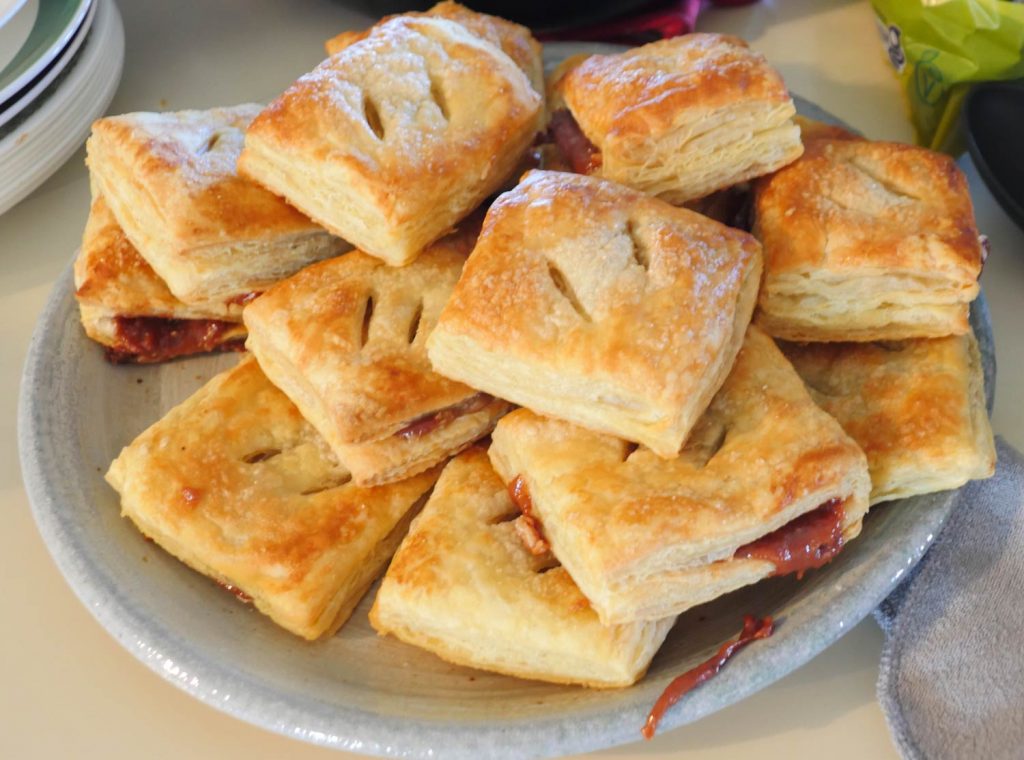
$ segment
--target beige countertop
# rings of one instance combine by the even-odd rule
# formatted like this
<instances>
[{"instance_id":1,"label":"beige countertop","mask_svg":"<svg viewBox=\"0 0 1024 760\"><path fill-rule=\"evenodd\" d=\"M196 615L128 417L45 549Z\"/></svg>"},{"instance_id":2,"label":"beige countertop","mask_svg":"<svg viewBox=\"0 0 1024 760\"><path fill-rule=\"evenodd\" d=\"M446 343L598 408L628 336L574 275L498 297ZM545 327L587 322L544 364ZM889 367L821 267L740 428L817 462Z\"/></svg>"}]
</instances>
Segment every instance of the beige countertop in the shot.
<instances>
[{"instance_id":1,"label":"beige countertop","mask_svg":"<svg viewBox=\"0 0 1024 760\"><path fill-rule=\"evenodd\" d=\"M17 463L15 417L20 373L31 331L55 280L77 246L88 209L88 184L81 151L36 192L0 219L0 507L8 522L0 538L4 570L0 574L0 674L0 757L151 758L327 758L341 755L269 733L203 706L145 668L100 628L62 580L34 526ZM109 112L207 107L271 98L321 59L321 41L340 30L365 25L370 19L329 0L237 0L165 2L135 0L121 3L128 38L123 79ZM869 619L812 662L749 699L693 725L659 735L654 741L607 750L593 756L727 758L754 753L761 760L827 752L831 759L896 756L874 694L882 635ZM869 4L852 0L775 0L740 9L711 10L700 19L701 29L737 33L750 41L780 69L790 87L875 138L910 139L899 89L882 54ZM963 160L974 192L979 228L991 237L992 252L983 280L995 323L999 376L994 427L1012 443L1024 449L1024 235L999 208L968 161Z\"/></svg>"}]
</instances>

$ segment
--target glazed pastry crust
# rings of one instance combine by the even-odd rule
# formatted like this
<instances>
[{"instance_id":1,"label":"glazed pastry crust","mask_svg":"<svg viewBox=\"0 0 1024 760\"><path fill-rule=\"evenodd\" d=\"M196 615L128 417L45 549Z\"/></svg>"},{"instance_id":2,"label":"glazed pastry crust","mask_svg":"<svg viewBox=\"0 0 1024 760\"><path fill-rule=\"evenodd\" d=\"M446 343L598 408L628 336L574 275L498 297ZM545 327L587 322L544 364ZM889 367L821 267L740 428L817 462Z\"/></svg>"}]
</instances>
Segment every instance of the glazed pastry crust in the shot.
<instances>
[{"instance_id":1,"label":"glazed pastry crust","mask_svg":"<svg viewBox=\"0 0 1024 760\"><path fill-rule=\"evenodd\" d=\"M445 234L507 180L540 129L541 97L509 57L456 22L441 18L402 16L374 27L366 38L342 50L302 78L257 117L248 131L238 170L277 193L362 250L396 266L407 264L427 245Z\"/></svg>"},{"instance_id":2,"label":"glazed pastry crust","mask_svg":"<svg viewBox=\"0 0 1024 760\"><path fill-rule=\"evenodd\" d=\"M249 331L248 345L271 380L293 400L361 484L389 481L434 465L487 433L509 405L499 400L420 437L401 439L393 436L419 417L469 401L478 391L434 372L426 355L426 341L457 280L476 236L472 226L433 244L410 265L397 269L359 251L312 266L273 287L245 310L244 318Z\"/></svg>"},{"instance_id":3,"label":"glazed pastry crust","mask_svg":"<svg viewBox=\"0 0 1024 760\"><path fill-rule=\"evenodd\" d=\"M595 173L679 204L770 172L795 160L803 152L798 129L792 120L796 110L781 77L761 55L749 49L744 41L727 35L696 33L655 42L615 55L593 55L563 76L557 88L586 137L601 151L601 166Z\"/></svg>"},{"instance_id":4,"label":"glazed pastry crust","mask_svg":"<svg viewBox=\"0 0 1024 760\"><path fill-rule=\"evenodd\" d=\"M440 471L431 471L394 485L368 489L356 487L322 440L285 396L266 379L253 359L246 358L235 368L219 375L135 439L112 464L106 478L121 496L122 512L160 546L196 570L253 596L254 605L284 628L309 640L337 631L398 545L413 512L432 486Z\"/></svg>"},{"instance_id":5,"label":"glazed pastry crust","mask_svg":"<svg viewBox=\"0 0 1024 760\"><path fill-rule=\"evenodd\" d=\"M520 409L498 422L489 453L493 465L506 483L521 475L552 549L606 624L661 619L773 574L773 563L762 560L733 558L737 549L835 498L844 500L844 537L856 537L867 506L870 482L864 454L838 423L815 405L792 368L765 333L751 326L730 375L676 459L665 461L644 448Z\"/></svg>"},{"instance_id":6,"label":"glazed pastry crust","mask_svg":"<svg viewBox=\"0 0 1024 760\"><path fill-rule=\"evenodd\" d=\"M684 438L724 380L739 347L755 301L761 268L759 246L751 236L619 185L581 175L531 171L516 189L499 197L488 212L480 238L426 347L437 372L544 414L643 443L664 457L676 456Z\"/></svg>"},{"instance_id":7,"label":"glazed pastry crust","mask_svg":"<svg viewBox=\"0 0 1024 760\"><path fill-rule=\"evenodd\" d=\"M970 480L992 476L996 460L993 436L985 407L984 381L979 350L974 335L968 335L879 343L782 344L782 348L808 386L812 398L841 424L866 453L872 481L871 503L958 488Z\"/></svg>"},{"instance_id":8,"label":"glazed pastry crust","mask_svg":"<svg viewBox=\"0 0 1024 760\"><path fill-rule=\"evenodd\" d=\"M217 338L222 345L245 339L246 331L241 322L241 305L218 301L196 304L185 304L177 299L131 244L118 224L102 196L94 196L81 245L74 263L75 287L82 323L86 333L92 339L111 348L119 346L117 317L153 317L172 320L218 320L239 322L237 329L225 331Z\"/></svg>"},{"instance_id":9,"label":"glazed pastry crust","mask_svg":"<svg viewBox=\"0 0 1024 760\"><path fill-rule=\"evenodd\" d=\"M503 51L527 76L536 91L544 93L543 65L541 47L528 28L499 17L476 12L456 2L446 0L437 4L422 14L413 12L401 15L413 17L424 16L443 18L459 23L469 31ZM373 28L363 31L345 31L328 40L325 44L327 55L332 56L368 36ZM383 18L376 27L396 16L389 16Z\"/></svg>"},{"instance_id":10,"label":"glazed pastry crust","mask_svg":"<svg viewBox=\"0 0 1024 760\"><path fill-rule=\"evenodd\" d=\"M242 147L244 131L261 106L249 104L234 107L172 113L134 113L100 119L94 123L87 145L87 161L94 181L130 241L178 299L191 303L221 301L259 291L309 263L339 253L346 246L274 195L237 175L235 163Z\"/></svg>"},{"instance_id":11,"label":"glazed pastry crust","mask_svg":"<svg viewBox=\"0 0 1024 760\"><path fill-rule=\"evenodd\" d=\"M916 146L859 140L811 139L802 159L756 184L754 233L764 245L765 275L756 322L771 334L792 341L865 341L961 335L968 331L968 304L978 295L982 255L966 180L951 158Z\"/></svg>"},{"instance_id":12,"label":"glazed pastry crust","mask_svg":"<svg viewBox=\"0 0 1024 760\"><path fill-rule=\"evenodd\" d=\"M380 632L428 650L453 663L526 678L599 687L629 686L642 676L675 620L603 626L567 572L550 557L533 556L522 545L510 519L518 512L481 448L473 448L453 460L445 469L428 504L416 520L385 575L369 617L372 625Z\"/></svg>"}]
</instances>

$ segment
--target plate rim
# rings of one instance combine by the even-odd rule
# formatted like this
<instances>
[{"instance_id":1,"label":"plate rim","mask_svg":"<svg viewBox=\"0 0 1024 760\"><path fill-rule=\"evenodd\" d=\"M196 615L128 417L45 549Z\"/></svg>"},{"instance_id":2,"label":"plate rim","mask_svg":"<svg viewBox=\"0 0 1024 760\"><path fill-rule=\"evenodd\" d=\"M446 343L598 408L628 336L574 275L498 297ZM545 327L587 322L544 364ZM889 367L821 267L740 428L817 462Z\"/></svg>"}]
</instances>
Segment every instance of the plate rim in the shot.
<instances>
[{"instance_id":1,"label":"plate rim","mask_svg":"<svg viewBox=\"0 0 1024 760\"><path fill-rule=\"evenodd\" d=\"M625 708L598 707L566 715L563 710L550 717L469 723L452 720L448 722L376 714L357 705L331 706L330 714L313 714L308 703L291 703L252 675L212 659L209 653L182 645L173 633L147 622L122 599L108 597L62 525L60 503L39 453L45 446L45 426L41 422L51 405L38 395L43 385L40 381L54 350L48 339L54 331L76 317L70 262L55 284L35 328L28 351L19 394L18 439L22 471L33 515L49 552L75 594L106 631L150 669L204 703L244 721L287 736L331 748L393 757L478 757L483 751L490 757L546 756L593 750L638 740L642 717L651 704L643 694L660 689L660 683L637 684L637 697ZM809 661L852 628L882 601L923 556L958 502L958 490L934 495L934 501L898 547L888 544L865 573L878 583L868 595L855 583L835 583L828 601L804 626L791 629L784 620L775 636L739 653L717 678L689 696L664 718L661 731L667 731L700 718L751 695ZM973 320L984 327L991 351L991 324L984 292L973 304ZM995 383L994 371L985 384L990 406ZM227 702L221 697L226 691L234 696Z\"/></svg>"},{"instance_id":2,"label":"plate rim","mask_svg":"<svg viewBox=\"0 0 1024 760\"><path fill-rule=\"evenodd\" d=\"M70 65L90 34L97 10L101 0L92 0L82 22L64 48L60 50L51 65L40 72L35 79L31 80L25 84L26 91L20 90L14 93L11 99L0 104L0 108L7 106L0 113L0 128L15 118L45 93L50 84Z\"/></svg>"},{"instance_id":3,"label":"plate rim","mask_svg":"<svg viewBox=\"0 0 1024 760\"><path fill-rule=\"evenodd\" d=\"M22 47L27 41L36 22L39 0L18 0L18 5L6 18L2 18L2 11L0 11L0 71L2 71L16 58ZM2 50L4 33L11 34L11 28L16 28L15 24L22 25L17 35L12 37L8 42L16 41L16 47L12 46L7 48L6 53Z\"/></svg>"},{"instance_id":4,"label":"plate rim","mask_svg":"<svg viewBox=\"0 0 1024 760\"><path fill-rule=\"evenodd\" d=\"M4 85L0 80L0 102L6 101L21 89L52 63L80 27L89 9L98 0L74 0L77 4L65 24L55 36L50 35L40 44L45 46L42 53L26 60L20 70L11 81ZM44 23L47 0L41 0L36 20L32 30L29 35L29 41L38 24ZM16 62L21 49L14 59L0 74L0 78Z\"/></svg>"},{"instance_id":5,"label":"plate rim","mask_svg":"<svg viewBox=\"0 0 1024 760\"><path fill-rule=\"evenodd\" d=\"M28 1L29 0L14 0L4 9L0 9L0 27L4 26L11 18L21 10Z\"/></svg>"},{"instance_id":6,"label":"plate rim","mask_svg":"<svg viewBox=\"0 0 1024 760\"><path fill-rule=\"evenodd\" d=\"M5 213L29 195L59 169L80 146L88 134L92 122L104 112L117 91L124 63L125 39L122 19L114 0L95 0L98 9L91 30L77 54L65 69L66 76L51 83L52 93L29 113L20 115L16 124L7 124L0 128L0 172L16 179L0 188L0 214Z\"/></svg>"}]
</instances>

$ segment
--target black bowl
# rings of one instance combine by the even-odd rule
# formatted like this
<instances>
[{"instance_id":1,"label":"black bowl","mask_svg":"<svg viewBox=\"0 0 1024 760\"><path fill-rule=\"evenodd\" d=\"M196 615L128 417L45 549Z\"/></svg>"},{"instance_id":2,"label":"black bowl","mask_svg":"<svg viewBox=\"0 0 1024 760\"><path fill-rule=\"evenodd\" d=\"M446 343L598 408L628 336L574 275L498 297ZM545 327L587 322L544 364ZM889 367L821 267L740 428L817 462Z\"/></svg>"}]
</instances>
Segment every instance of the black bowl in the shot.
<instances>
[{"instance_id":1,"label":"black bowl","mask_svg":"<svg viewBox=\"0 0 1024 760\"><path fill-rule=\"evenodd\" d=\"M1013 82L982 83L974 87L965 99L962 116L964 129L969 151L982 177L997 200L1017 225L1024 229L1024 80Z\"/></svg>"}]
</instances>

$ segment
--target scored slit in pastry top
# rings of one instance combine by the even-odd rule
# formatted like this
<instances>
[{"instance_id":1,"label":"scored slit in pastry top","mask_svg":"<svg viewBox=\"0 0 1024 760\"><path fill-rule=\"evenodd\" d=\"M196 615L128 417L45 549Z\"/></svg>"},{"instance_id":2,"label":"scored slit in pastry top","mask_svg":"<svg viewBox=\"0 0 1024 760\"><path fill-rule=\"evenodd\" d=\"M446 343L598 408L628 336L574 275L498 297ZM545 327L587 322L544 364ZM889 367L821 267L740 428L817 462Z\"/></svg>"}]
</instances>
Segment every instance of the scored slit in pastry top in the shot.
<instances>
[{"instance_id":1,"label":"scored slit in pastry top","mask_svg":"<svg viewBox=\"0 0 1024 760\"><path fill-rule=\"evenodd\" d=\"M370 622L377 631L431 651L448 661L527 678L604 687L629 685L641 676L674 620L603 626L571 577L550 553L536 554L525 548L516 529L520 513L480 447L474 447L450 461L429 500L393 560L370 613Z\"/></svg>"},{"instance_id":2,"label":"scored slit in pastry top","mask_svg":"<svg viewBox=\"0 0 1024 760\"><path fill-rule=\"evenodd\" d=\"M433 16L457 22L472 33L499 48L510 57L529 79L535 90L544 93L544 78L540 44L526 27L496 16L476 12L452 0L443 0L423 13L408 12L401 15L413 17L422 16ZM325 41L325 49L329 56L335 55L351 45L364 39L378 26L393 17L384 17L377 25L362 31L347 30Z\"/></svg>"},{"instance_id":3,"label":"scored slit in pastry top","mask_svg":"<svg viewBox=\"0 0 1024 760\"><path fill-rule=\"evenodd\" d=\"M316 425L341 426L330 438L352 443L383 438L423 415L463 402L476 391L434 373L426 355L425 342L460 271L473 238L472 232L457 233L431 247L414 264L395 269L359 252L308 269L266 292L244 312L253 333L250 346L262 364L269 364L271 377L302 402L304 395L315 394L330 421L311 416ZM281 376L281 366L287 367L288 380Z\"/></svg>"},{"instance_id":4,"label":"scored slit in pastry top","mask_svg":"<svg viewBox=\"0 0 1024 760\"><path fill-rule=\"evenodd\" d=\"M473 225L431 246L413 263L397 269L360 252L308 269L270 290L244 312L251 329L248 345L273 382L292 398L361 485L389 482L434 465L488 432L508 404L434 372L426 355L426 343L476 236Z\"/></svg>"},{"instance_id":5,"label":"scored slit in pastry top","mask_svg":"<svg viewBox=\"0 0 1024 760\"><path fill-rule=\"evenodd\" d=\"M726 375L754 306L761 260L757 242L749 235L619 185L583 175L535 171L490 206L479 241L426 346L432 363L440 373L542 413L644 443L665 457L676 455L687 433Z\"/></svg>"},{"instance_id":6,"label":"scored slit in pastry top","mask_svg":"<svg viewBox=\"0 0 1024 760\"><path fill-rule=\"evenodd\" d=\"M407 15L386 20L363 35L348 36L344 48L300 79L258 117L248 131L238 170L269 188L362 251L400 267L466 217L513 175L540 127L543 103L527 77L502 50L457 22L434 15Z\"/></svg>"},{"instance_id":7,"label":"scored slit in pastry top","mask_svg":"<svg viewBox=\"0 0 1024 760\"><path fill-rule=\"evenodd\" d=\"M198 571L247 593L262 612L293 633L312 640L338 629L390 556L419 505L431 488L439 471L423 473L396 484L369 489L358 487L321 438L287 398L270 383L251 356L215 378L139 436L122 451L109 470L107 480L120 494L123 513L156 543Z\"/></svg>"}]
</instances>

